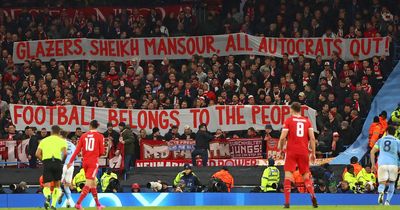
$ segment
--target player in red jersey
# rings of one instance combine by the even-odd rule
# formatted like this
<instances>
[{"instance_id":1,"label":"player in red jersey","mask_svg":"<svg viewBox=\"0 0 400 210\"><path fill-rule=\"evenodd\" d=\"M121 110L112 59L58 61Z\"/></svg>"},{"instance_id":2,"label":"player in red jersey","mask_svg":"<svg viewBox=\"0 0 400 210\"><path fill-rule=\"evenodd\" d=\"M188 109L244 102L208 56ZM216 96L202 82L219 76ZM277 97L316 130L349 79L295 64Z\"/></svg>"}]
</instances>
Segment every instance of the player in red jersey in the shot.
<instances>
[{"instance_id":1,"label":"player in red jersey","mask_svg":"<svg viewBox=\"0 0 400 210\"><path fill-rule=\"evenodd\" d=\"M316 157L315 152L316 149L314 132L311 123L308 118L301 116L301 104L295 101L291 106L291 116L284 123L278 146L282 152L287 139L287 143L284 168L285 174L284 187L285 203L284 207L289 208L290 199L291 183L294 182L293 176L293 172L296 171L296 167L298 167L300 173L303 177L306 189L310 193L312 202L314 208L318 207L317 201L315 196L313 183L310 178L309 161L310 160L309 153L309 144L312 150L311 157L311 161L314 162Z\"/></svg>"},{"instance_id":2,"label":"player in red jersey","mask_svg":"<svg viewBox=\"0 0 400 210\"><path fill-rule=\"evenodd\" d=\"M72 166L72 163L76 156L82 151L83 162L83 166L85 173L86 178L86 182L85 186L82 190L81 194L75 206L75 208L79 210L83 210L81 204L82 200L86 197L89 192L91 192L96 203L97 209L100 210L104 208L100 203L98 199L97 192L96 183L95 179L97 174L98 168L98 161L99 157L103 155L105 151L104 144L104 136L96 130L99 126L98 121L94 120L90 122L89 128L90 130L81 136L75 151L72 156L68 164L68 168Z\"/></svg>"}]
</instances>

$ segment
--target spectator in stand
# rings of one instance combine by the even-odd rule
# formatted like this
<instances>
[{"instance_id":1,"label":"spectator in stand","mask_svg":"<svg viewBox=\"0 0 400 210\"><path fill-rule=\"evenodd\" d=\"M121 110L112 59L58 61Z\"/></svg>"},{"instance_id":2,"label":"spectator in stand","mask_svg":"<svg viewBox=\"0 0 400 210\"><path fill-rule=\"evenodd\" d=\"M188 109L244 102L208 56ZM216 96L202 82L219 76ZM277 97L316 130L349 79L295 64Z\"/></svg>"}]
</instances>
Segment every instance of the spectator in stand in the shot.
<instances>
[{"instance_id":1,"label":"spectator in stand","mask_svg":"<svg viewBox=\"0 0 400 210\"><path fill-rule=\"evenodd\" d=\"M339 131L339 134L340 138L339 142L341 142L344 149L346 149L352 145L355 140L353 132L351 125L350 127L348 121L342 121L341 124Z\"/></svg>"},{"instance_id":2,"label":"spectator in stand","mask_svg":"<svg viewBox=\"0 0 400 210\"><path fill-rule=\"evenodd\" d=\"M107 123L107 131L102 134L105 138L105 140L108 140L108 149L109 147L108 154L109 162L109 166L114 169L118 169L118 168L122 171L124 168L124 144L118 140L121 138L119 133L113 129L113 127L111 123Z\"/></svg>"},{"instance_id":3,"label":"spectator in stand","mask_svg":"<svg viewBox=\"0 0 400 210\"><path fill-rule=\"evenodd\" d=\"M226 139L226 135L225 134L221 129L217 129L214 135L214 139Z\"/></svg>"},{"instance_id":4,"label":"spectator in stand","mask_svg":"<svg viewBox=\"0 0 400 210\"><path fill-rule=\"evenodd\" d=\"M273 130L272 126L269 124L268 123L265 127L265 132L263 134L262 138L264 143L262 145L263 157L266 158L270 158L272 157L267 157L268 153L267 149L267 145L269 145L271 143L272 139L273 138L278 139L281 132ZM274 143L273 143L272 144L276 144Z\"/></svg>"},{"instance_id":5,"label":"spectator in stand","mask_svg":"<svg viewBox=\"0 0 400 210\"><path fill-rule=\"evenodd\" d=\"M37 159L35 154L39 144L39 136L35 134L33 130L35 128L30 127L28 130L29 141L28 148L28 153L29 167L32 168L36 168L37 166Z\"/></svg>"},{"instance_id":6,"label":"spectator in stand","mask_svg":"<svg viewBox=\"0 0 400 210\"><path fill-rule=\"evenodd\" d=\"M174 140L179 139L180 136L178 132L178 126L176 125L172 125L170 130L168 132L164 137L166 141Z\"/></svg>"},{"instance_id":7,"label":"spectator in stand","mask_svg":"<svg viewBox=\"0 0 400 210\"><path fill-rule=\"evenodd\" d=\"M192 131L189 125L185 125L184 128L184 132L180 137L180 139L190 140L194 140L196 138L196 134L192 132Z\"/></svg>"},{"instance_id":8,"label":"spectator in stand","mask_svg":"<svg viewBox=\"0 0 400 210\"><path fill-rule=\"evenodd\" d=\"M195 149L191 154L192 156L192 162L193 166L197 166L196 157L199 156L201 157L203 166L207 166L208 160L208 154L209 146L210 148L209 142L214 139L214 136L209 133L207 129L207 125L203 123L199 126L199 130L196 134L195 142L196 140Z\"/></svg>"},{"instance_id":9,"label":"spectator in stand","mask_svg":"<svg viewBox=\"0 0 400 210\"><path fill-rule=\"evenodd\" d=\"M250 127L249 129L248 127L246 138L256 138L258 137L258 133L257 132L254 128L255 127Z\"/></svg>"},{"instance_id":10,"label":"spectator in stand","mask_svg":"<svg viewBox=\"0 0 400 210\"><path fill-rule=\"evenodd\" d=\"M333 137L333 133L332 131L329 127L325 126L318 137L318 143L317 150L319 154L319 155L328 154L332 152Z\"/></svg>"},{"instance_id":11,"label":"spectator in stand","mask_svg":"<svg viewBox=\"0 0 400 210\"><path fill-rule=\"evenodd\" d=\"M161 136L160 131L158 127L154 127L152 130L152 135L151 133L148 137L147 135L147 139L156 140L164 140L164 138L165 137Z\"/></svg>"},{"instance_id":12,"label":"spectator in stand","mask_svg":"<svg viewBox=\"0 0 400 210\"><path fill-rule=\"evenodd\" d=\"M147 133L145 129L141 129L139 132L139 144L141 140L146 139L147 139Z\"/></svg>"},{"instance_id":13,"label":"spectator in stand","mask_svg":"<svg viewBox=\"0 0 400 210\"><path fill-rule=\"evenodd\" d=\"M358 137L360 134L361 133L363 124L362 121L359 116L359 112L356 110L352 110L350 115L351 121L351 125L352 129L354 132L354 137Z\"/></svg>"},{"instance_id":14,"label":"spectator in stand","mask_svg":"<svg viewBox=\"0 0 400 210\"><path fill-rule=\"evenodd\" d=\"M119 124L120 134L119 142L123 144L124 146L124 162L125 174L129 174L132 168L136 167L135 166L135 141L136 141L135 137L132 132L132 131L129 126L127 126L124 122L120 122Z\"/></svg>"},{"instance_id":15,"label":"spectator in stand","mask_svg":"<svg viewBox=\"0 0 400 210\"><path fill-rule=\"evenodd\" d=\"M28 135L28 134L30 127L28 126L26 126L23 133L22 131L17 132L16 130L16 134L11 138L14 140L24 140L28 138L29 138Z\"/></svg>"},{"instance_id":16,"label":"spectator in stand","mask_svg":"<svg viewBox=\"0 0 400 210\"><path fill-rule=\"evenodd\" d=\"M337 156L342 150L343 152L342 145L342 141L344 141L340 139L340 134L338 132L334 132L333 135L332 144L332 148L333 156Z\"/></svg>"},{"instance_id":17,"label":"spectator in stand","mask_svg":"<svg viewBox=\"0 0 400 210\"><path fill-rule=\"evenodd\" d=\"M68 135L68 139L71 139L71 141L76 143L78 140L79 142L79 140L83 133L81 128L79 127L77 127L75 131L76 132L71 132L69 136Z\"/></svg>"},{"instance_id":18,"label":"spectator in stand","mask_svg":"<svg viewBox=\"0 0 400 210\"><path fill-rule=\"evenodd\" d=\"M112 123L108 122L110 123L107 123L107 131L103 133L103 136L107 139L108 139L111 144L112 142L112 147L117 147L117 146L119 142L119 133L113 129L113 127Z\"/></svg>"},{"instance_id":19,"label":"spectator in stand","mask_svg":"<svg viewBox=\"0 0 400 210\"><path fill-rule=\"evenodd\" d=\"M6 133L2 138L2 139L11 140L15 139L14 138L17 134L17 133L15 125L11 124L8 127L7 131L6 129Z\"/></svg>"}]
</instances>

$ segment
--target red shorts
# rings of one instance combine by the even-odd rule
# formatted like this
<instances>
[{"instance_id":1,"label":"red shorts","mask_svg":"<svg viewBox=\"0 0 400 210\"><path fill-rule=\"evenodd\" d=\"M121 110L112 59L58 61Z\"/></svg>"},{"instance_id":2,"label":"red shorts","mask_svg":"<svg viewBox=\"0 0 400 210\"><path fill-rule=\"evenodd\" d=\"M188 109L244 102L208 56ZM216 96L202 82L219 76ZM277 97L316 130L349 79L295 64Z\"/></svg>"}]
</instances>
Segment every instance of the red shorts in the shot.
<instances>
[{"instance_id":1,"label":"red shorts","mask_svg":"<svg viewBox=\"0 0 400 210\"><path fill-rule=\"evenodd\" d=\"M85 172L85 175L86 179L95 179L98 171L98 165L97 163L93 164L95 163L85 163L84 161L83 166L83 168Z\"/></svg>"},{"instance_id":2,"label":"red shorts","mask_svg":"<svg viewBox=\"0 0 400 210\"><path fill-rule=\"evenodd\" d=\"M288 171L292 172L296 171L296 167L298 167L300 174L302 174L303 175L305 173L310 172L309 167L309 157L308 153L304 154L291 154L286 153L285 160L284 171Z\"/></svg>"}]
</instances>

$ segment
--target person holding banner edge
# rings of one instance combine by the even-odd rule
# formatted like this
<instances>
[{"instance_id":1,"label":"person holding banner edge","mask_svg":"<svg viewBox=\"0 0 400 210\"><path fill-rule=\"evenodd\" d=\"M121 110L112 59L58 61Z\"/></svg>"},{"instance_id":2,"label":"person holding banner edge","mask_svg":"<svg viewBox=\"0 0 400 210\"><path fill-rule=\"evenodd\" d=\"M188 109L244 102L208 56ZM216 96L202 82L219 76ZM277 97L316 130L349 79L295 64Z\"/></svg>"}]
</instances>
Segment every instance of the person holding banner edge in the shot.
<instances>
[{"instance_id":1,"label":"person holding banner edge","mask_svg":"<svg viewBox=\"0 0 400 210\"><path fill-rule=\"evenodd\" d=\"M202 160L202 164L203 166L207 166L208 161L208 157L209 143L214 137L213 135L209 133L207 129L207 125L205 123L201 123L203 124L200 124L198 132L196 134L195 141L196 141L195 145L195 149L192 153L192 162L193 166L197 166L196 158L198 155L201 156Z\"/></svg>"}]
</instances>

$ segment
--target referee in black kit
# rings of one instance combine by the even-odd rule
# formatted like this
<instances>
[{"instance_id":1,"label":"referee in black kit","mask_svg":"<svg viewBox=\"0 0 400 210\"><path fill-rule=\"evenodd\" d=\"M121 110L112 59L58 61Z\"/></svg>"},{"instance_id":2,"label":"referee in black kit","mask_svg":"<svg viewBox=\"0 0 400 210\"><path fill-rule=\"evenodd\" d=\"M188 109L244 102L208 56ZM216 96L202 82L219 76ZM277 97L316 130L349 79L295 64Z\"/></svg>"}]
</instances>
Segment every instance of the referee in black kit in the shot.
<instances>
[{"instance_id":1,"label":"referee in black kit","mask_svg":"<svg viewBox=\"0 0 400 210\"><path fill-rule=\"evenodd\" d=\"M67 143L65 139L60 136L61 129L59 126L55 125L51 127L51 136L47 137L41 141L36 152L36 157L43 162L43 181L44 183L43 194L45 197L45 201L44 206L47 210L50 206L50 200L51 202L51 209L55 209L56 203L61 193L60 183L62 175L63 169L63 163L65 160L67 153ZM54 182L54 188L52 193L50 187L50 182Z\"/></svg>"}]
</instances>

